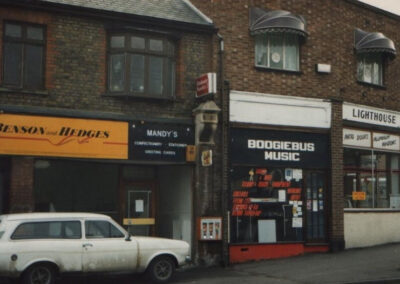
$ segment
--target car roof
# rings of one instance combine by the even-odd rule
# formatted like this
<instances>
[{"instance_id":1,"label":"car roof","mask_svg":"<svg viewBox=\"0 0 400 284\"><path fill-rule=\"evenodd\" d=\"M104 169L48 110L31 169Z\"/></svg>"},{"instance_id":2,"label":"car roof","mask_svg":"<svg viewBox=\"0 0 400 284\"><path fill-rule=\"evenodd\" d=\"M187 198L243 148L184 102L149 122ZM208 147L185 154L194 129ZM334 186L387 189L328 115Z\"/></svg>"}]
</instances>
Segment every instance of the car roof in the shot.
<instances>
[{"instance_id":1,"label":"car roof","mask_svg":"<svg viewBox=\"0 0 400 284\"><path fill-rule=\"evenodd\" d=\"M110 217L106 215L94 213L89 213L67 212L41 212L39 213L19 213L0 215L0 219L1 218L8 221L27 220L50 219L74 219L91 218L95 218L110 219Z\"/></svg>"}]
</instances>

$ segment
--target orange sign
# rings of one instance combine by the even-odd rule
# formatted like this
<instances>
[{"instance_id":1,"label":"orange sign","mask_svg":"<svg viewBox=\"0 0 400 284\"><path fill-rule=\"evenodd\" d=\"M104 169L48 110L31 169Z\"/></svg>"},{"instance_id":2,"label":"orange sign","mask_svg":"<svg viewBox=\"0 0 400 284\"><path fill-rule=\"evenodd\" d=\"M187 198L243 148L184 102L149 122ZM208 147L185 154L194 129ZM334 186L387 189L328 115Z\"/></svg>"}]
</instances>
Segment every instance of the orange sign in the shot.
<instances>
[{"instance_id":1,"label":"orange sign","mask_svg":"<svg viewBox=\"0 0 400 284\"><path fill-rule=\"evenodd\" d=\"M128 159L128 122L123 122L105 121L101 120L35 116L7 114L0 114L0 154L19 155L53 156L66 157L92 158L109 159Z\"/></svg>"},{"instance_id":2,"label":"orange sign","mask_svg":"<svg viewBox=\"0 0 400 284\"><path fill-rule=\"evenodd\" d=\"M366 193L364 192L353 191L352 194L352 199L355 200L366 200Z\"/></svg>"}]
</instances>

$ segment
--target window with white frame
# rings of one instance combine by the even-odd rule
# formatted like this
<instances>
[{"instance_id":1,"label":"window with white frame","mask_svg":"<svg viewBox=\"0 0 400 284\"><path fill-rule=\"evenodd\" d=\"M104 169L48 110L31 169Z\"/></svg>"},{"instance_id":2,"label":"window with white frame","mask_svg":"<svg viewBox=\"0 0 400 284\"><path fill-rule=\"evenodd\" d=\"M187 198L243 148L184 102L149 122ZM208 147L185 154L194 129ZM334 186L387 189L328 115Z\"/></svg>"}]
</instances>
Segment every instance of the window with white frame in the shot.
<instances>
[{"instance_id":1,"label":"window with white frame","mask_svg":"<svg viewBox=\"0 0 400 284\"><path fill-rule=\"evenodd\" d=\"M256 43L255 48L255 65L258 67L262 67L281 70L294 71L299 71L299 36L295 34L291 33L264 33L256 35L255 39Z\"/></svg>"},{"instance_id":2,"label":"window with white frame","mask_svg":"<svg viewBox=\"0 0 400 284\"><path fill-rule=\"evenodd\" d=\"M377 85L383 85L383 57L381 53L360 53L357 58L357 77L358 81L372 84Z\"/></svg>"}]
</instances>

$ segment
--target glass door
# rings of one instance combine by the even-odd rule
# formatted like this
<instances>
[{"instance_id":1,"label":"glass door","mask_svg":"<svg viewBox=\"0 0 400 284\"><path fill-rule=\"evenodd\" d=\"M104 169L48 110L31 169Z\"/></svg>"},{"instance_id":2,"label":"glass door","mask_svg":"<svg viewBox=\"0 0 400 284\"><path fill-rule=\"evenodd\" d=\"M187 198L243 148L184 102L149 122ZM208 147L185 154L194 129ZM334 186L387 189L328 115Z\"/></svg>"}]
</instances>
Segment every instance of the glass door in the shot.
<instances>
[{"instance_id":1,"label":"glass door","mask_svg":"<svg viewBox=\"0 0 400 284\"><path fill-rule=\"evenodd\" d=\"M128 226L128 230L132 235L145 236L149 236L154 235L155 215L155 203L154 188L153 184L149 183L150 184L133 184L125 185L126 195L126 220L128 220L123 223Z\"/></svg>"},{"instance_id":2,"label":"glass door","mask_svg":"<svg viewBox=\"0 0 400 284\"><path fill-rule=\"evenodd\" d=\"M306 227L307 225L306 236L307 242L324 242L326 238L326 221L325 217L326 205L325 203L326 189L327 191L326 184L325 174L322 172L307 172L306 175L305 185L306 187Z\"/></svg>"}]
</instances>

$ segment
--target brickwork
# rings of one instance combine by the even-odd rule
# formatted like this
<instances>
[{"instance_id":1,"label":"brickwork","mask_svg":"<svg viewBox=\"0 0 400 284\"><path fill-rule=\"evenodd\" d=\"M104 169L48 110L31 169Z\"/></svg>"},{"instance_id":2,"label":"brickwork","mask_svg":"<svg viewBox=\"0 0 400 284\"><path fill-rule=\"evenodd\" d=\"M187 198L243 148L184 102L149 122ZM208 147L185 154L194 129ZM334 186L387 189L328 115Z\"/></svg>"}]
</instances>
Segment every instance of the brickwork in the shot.
<instances>
[{"instance_id":1,"label":"brickwork","mask_svg":"<svg viewBox=\"0 0 400 284\"><path fill-rule=\"evenodd\" d=\"M201 33L174 30L165 28L156 24L146 27L124 22L131 30L137 28L148 28L175 35L176 39L176 98L172 100L143 99L122 97L113 97L107 94L107 39L110 32L109 27L120 23L116 20L103 19L99 17L86 17L81 14L66 13L36 10L32 11L21 8L12 8L0 5L0 48L2 47L2 34L4 21L17 21L44 25L46 29L45 90L38 92L12 90L2 85L2 76L0 76L0 105L39 107L51 114L54 109L58 113L69 110L90 111L107 119L108 115L117 114L144 120L148 118L161 120L171 118L193 120L192 110L200 103L195 100L195 79L204 73L216 71L214 52L218 44L212 31ZM194 182L196 191L194 221L200 216L221 215L221 173L220 134L217 134L217 143L212 147L214 155L214 165L210 168L205 168L198 165ZM34 200L33 193L33 159L19 158L12 158L12 168L10 192L10 212L33 211ZM220 243L214 243L196 247L200 251L199 255L206 263L218 261L220 253ZM3 57L0 49L0 63Z\"/></svg>"},{"instance_id":2,"label":"brickwork","mask_svg":"<svg viewBox=\"0 0 400 284\"><path fill-rule=\"evenodd\" d=\"M0 90L0 104L23 105L97 111L131 114L138 117L151 115L156 117L185 118L192 118L191 112L196 103L194 99L195 87L195 80L200 74L211 71L210 48L211 35L190 33L182 33L177 46L177 97L175 101L144 100L129 98L119 98L106 96L107 66L107 33L104 21L61 14L53 14L38 12L29 12L19 9L10 9L11 13L6 9L2 9L0 13L0 31L3 31L3 20L14 20L45 25L47 32L46 61L46 90L48 95L14 91Z\"/></svg>"},{"instance_id":3,"label":"brickwork","mask_svg":"<svg viewBox=\"0 0 400 284\"><path fill-rule=\"evenodd\" d=\"M10 192L9 196L10 212L13 213L24 212L28 212L33 211L34 207L33 185L34 179L34 160L31 158L17 157L11 158L11 173Z\"/></svg>"},{"instance_id":4,"label":"brickwork","mask_svg":"<svg viewBox=\"0 0 400 284\"><path fill-rule=\"evenodd\" d=\"M342 135L342 101L392 110L400 111L400 98L397 93L400 83L397 79L400 74L400 63L399 59L385 61L384 88L358 83L356 75L357 68L356 55L354 49L354 31L356 27L369 32L381 32L393 41L398 49L400 45L400 35L397 30L400 21L400 17L390 16L355 4L345 0L326 1L322 0L305 0L301 1L285 0L192 0L192 3L213 21L225 43L225 79L229 80L232 90L305 97L332 100L331 156L331 173L330 182L331 186L329 226L328 230L333 250L340 249L344 247L343 216L343 158ZM255 42L249 31L249 9L253 6L267 10L285 10L297 15L301 15L306 19L308 36L300 48L300 73L279 72L255 68ZM331 64L332 73L326 75L317 74L314 67L317 63ZM218 58L214 56L214 63Z\"/></svg>"}]
</instances>

